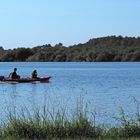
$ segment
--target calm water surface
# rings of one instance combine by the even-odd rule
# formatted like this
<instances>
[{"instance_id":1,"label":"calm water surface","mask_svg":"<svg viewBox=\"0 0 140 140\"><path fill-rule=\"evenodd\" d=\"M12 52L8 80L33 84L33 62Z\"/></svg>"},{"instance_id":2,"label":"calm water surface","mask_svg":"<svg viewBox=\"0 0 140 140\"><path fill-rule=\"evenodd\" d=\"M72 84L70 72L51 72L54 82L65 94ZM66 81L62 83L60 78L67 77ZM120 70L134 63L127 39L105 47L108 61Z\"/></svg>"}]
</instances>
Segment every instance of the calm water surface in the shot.
<instances>
[{"instance_id":1,"label":"calm water surface","mask_svg":"<svg viewBox=\"0 0 140 140\"><path fill-rule=\"evenodd\" d=\"M46 104L52 107L65 106L70 110L74 109L81 98L84 103L88 103L90 110L95 109L103 115L108 114L112 114L116 112L120 106L121 106L132 114L135 108L134 105L134 98L140 102L140 63L76 63L62 63L56 62L58 63L37 62L33 63L25 62L21 63L17 62L12 63L4 62L6 63L1 62L0 65L0 75L6 76L12 71L14 67L17 67L18 69L17 73L23 77L30 77L32 70L37 69L39 76L43 77L44 76L53 76L49 83L22 83L18 84L0 83L0 104L1 108L5 109L8 105L12 105L17 108L21 106L26 106L30 109L36 106L42 106Z\"/></svg>"}]
</instances>

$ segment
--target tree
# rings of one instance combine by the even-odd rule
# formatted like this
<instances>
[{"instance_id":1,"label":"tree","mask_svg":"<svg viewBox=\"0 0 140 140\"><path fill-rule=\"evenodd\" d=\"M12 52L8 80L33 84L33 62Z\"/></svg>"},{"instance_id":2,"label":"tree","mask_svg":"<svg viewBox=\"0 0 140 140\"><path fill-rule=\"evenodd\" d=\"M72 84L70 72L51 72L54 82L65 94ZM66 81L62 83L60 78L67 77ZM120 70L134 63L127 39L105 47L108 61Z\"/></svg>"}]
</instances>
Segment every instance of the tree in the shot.
<instances>
[{"instance_id":1,"label":"tree","mask_svg":"<svg viewBox=\"0 0 140 140\"><path fill-rule=\"evenodd\" d=\"M15 58L19 61L26 61L26 60L29 56L33 55L33 51L31 49L27 48L19 48L14 51L15 55Z\"/></svg>"}]
</instances>

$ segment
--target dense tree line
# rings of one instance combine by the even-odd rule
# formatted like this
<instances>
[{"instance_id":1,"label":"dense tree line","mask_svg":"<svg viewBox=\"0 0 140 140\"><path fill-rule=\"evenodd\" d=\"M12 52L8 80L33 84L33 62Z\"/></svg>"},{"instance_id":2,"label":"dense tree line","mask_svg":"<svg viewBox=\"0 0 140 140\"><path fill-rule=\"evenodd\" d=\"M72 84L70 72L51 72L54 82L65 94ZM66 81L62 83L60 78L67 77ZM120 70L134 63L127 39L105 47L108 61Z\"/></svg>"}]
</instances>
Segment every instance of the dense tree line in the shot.
<instances>
[{"instance_id":1,"label":"dense tree line","mask_svg":"<svg viewBox=\"0 0 140 140\"><path fill-rule=\"evenodd\" d=\"M50 62L54 61L58 62L71 61L78 61L83 62L81 61L91 62L95 62L106 61L104 62L111 61L140 61L140 37L127 37L117 36L119 37L113 36L108 36L110 37L105 37L93 39L91 39L87 42L83 44L79 44L67 47L63 46L63 44L61 43L54 45L56 46L51 46L50 44L42 45L44 46L39 46L32 48L20 48L9 50L4 50L3 47L0 47L0 60L1 62L10 61L37 61L46 62L50 61Z\"/></svg>"}]
</instances>

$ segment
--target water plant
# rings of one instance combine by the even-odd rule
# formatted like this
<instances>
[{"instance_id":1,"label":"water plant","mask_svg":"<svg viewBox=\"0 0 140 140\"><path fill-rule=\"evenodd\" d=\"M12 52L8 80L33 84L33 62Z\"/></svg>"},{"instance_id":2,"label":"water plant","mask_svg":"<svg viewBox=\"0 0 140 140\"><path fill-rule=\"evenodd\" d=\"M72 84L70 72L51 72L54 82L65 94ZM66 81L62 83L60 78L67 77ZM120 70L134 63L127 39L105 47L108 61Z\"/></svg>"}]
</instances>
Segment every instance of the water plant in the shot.
<instances>
[{"instance_id":1,"label":"water plant","mask_svg":"<svg viewBox=\"0 0 140 140\"><path fill-rule=\"evenodd\" d=\"M52 109L51 110L46 106L40 108L36 108L30 112L27 107L22 108L17 112L8 110L7 119L6 117L5 121L1 121L0 134L0 138L3 139L55 139L78 139L87 140L94 139L99 140L106 139L110 140L114 139L118 140L123 139L136 139L136 140L140 138L140 120L139 109L139 105L138 102L136 108L136 112L134 112L132 116L127 116L127 115L123 108L121 107L119 112L119 116L115 118L119 123L121 125L117 126L108 126L104 124L98 124L96 121L96 113L94 112L93 111L90 115L88 109L87 104L83 105L82 102L79 102L75 111L71 114L72 118L67 116L66 108L59 108L58 110Z\"/></svg>"}]
</instances>

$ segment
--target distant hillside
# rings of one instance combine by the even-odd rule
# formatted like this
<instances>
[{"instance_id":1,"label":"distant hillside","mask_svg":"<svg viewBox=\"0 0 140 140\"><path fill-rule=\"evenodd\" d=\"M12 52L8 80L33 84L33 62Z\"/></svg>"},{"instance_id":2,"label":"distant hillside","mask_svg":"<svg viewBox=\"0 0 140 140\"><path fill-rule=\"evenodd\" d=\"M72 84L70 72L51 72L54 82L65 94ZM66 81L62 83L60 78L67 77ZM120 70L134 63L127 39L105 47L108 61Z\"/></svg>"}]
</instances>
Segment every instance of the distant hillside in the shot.
<instances>
[{"instance_id":1,"label":"distant hillside","mask_svg":"<svg viewBox=\"0 0 140 140\"><path fill-rule=\"evenodd\" d=\"M121 61L140 61L140 37L136 38L135 37L109 36L110 37L105 37L93 39L91 39L87 42L83 44L74 45L72 46L66 47L61 43L54 45L56 46L51 46L50 44L42 45L44 46L39 46L32 48L21 48L10 50L4 50L1 46L0 51L0 60L1 62L8 61L33 61L52 62L52 61L59 62L69 61L74 62L83 62L81 61L90 62L101 62L106 61L104 62L109 62L114 61L112 62Z\"/></svg>"}]
</instances>

